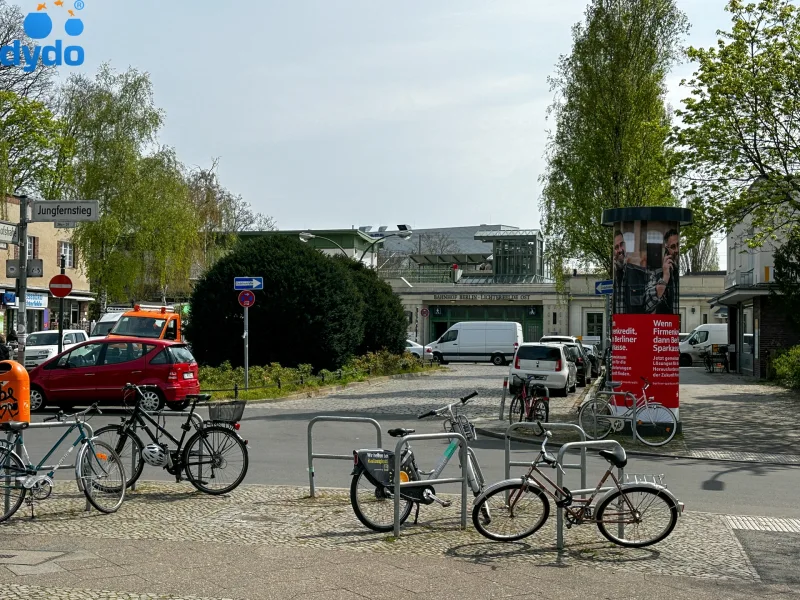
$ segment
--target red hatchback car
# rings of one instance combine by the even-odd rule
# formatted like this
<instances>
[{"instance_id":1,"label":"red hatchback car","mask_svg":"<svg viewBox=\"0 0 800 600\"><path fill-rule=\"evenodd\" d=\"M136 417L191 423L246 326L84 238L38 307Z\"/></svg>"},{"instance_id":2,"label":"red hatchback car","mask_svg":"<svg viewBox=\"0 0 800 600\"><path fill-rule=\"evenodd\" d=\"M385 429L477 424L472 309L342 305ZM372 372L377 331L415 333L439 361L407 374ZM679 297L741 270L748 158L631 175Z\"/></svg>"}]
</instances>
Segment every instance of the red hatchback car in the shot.
<instances>
[{"instance_id":1,"label":"red hatchback car","mask_svg":"<svg viewBox=\"0 0 800 600\"><path fill-rule=\"evenodd\" d=\"M86 406L96 402L121 404L123 400L123 386L128 383L157 386L146 391L142 407L149 411L160 410L166 403L170 408L181 409L186 405L185 397L190 394L199 394L198 365L185 344L164 340L127 337L116 337L90 341L77 345L45 362L30 371L31 399L31 412L40 411L47 405L63 407Z\"/></svg>"}]
</instances>

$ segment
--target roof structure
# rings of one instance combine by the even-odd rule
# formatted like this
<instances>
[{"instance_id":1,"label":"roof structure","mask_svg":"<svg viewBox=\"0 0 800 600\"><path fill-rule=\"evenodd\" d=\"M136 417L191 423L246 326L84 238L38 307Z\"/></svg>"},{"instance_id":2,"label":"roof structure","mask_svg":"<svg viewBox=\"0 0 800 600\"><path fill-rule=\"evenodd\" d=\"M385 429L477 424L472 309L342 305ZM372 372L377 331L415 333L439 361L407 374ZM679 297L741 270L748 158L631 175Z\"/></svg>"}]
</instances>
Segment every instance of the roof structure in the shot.
<instances>
[{"instance_id":1,"label":"roof structure","mask_svg":"<svg viewBox=\"0 0 800 600\"><path fill-rule=\"evenodd\" d=\"M480 254L491 252L491 246L487 246L485 241L475 239L475 235L479 231L489 230L494 231L519 231L516 227L505 225L494 225L483 224L474 226L452 227L429 229L415 229L412 236L408 241L397 237L387 237L383 243L384 249L390 252L401 252L407 254L423 254L424 236L432 236L450 239L457 247L450 251L455 253ZM388 230L386 234L397 233Z\"/></svg>"}]
</instances>

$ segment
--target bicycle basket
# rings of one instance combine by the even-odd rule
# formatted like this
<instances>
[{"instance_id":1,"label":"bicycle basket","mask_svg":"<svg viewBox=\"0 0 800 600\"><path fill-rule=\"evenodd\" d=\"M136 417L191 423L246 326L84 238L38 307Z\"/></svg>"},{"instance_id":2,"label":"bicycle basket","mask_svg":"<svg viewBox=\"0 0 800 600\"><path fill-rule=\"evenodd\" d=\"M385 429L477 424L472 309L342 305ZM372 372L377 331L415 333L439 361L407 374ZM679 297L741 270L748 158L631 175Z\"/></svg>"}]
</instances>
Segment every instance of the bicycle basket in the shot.
<instances>
[{"instance_id":1,"label":"bicycle basket","mask_svg":"<svg viewBox=\"0 0 800 600\"><path fill-rule=\"evenodd\" d=\"M240 421L242 417L246 403L243 401L233 401L229 402L210 403L208 406L209 414L209 421L229 423L235 423Z\"/></svg>"},{"instance_id":2,"label":"bicycle basket","mask_svg":"<svg viewBox=\"0 0 800 600\"><path fill-rule=\"evenodd\" d=\"M463 415L458 415L457 418L458 422L463 430L467 441L472 441L477 440L477 434L474 425ZM449 433L458 432L456 425L453 421L448 421L446 429Z\"/></svg>"}]
</instances>

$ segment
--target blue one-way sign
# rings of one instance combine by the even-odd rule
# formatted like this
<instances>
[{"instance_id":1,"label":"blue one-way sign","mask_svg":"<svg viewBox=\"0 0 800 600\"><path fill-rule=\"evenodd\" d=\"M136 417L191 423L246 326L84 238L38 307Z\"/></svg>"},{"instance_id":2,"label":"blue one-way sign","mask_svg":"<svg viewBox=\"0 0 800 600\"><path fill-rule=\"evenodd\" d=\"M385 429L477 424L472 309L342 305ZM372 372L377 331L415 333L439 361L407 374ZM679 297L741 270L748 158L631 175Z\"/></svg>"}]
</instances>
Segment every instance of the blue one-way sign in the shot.
<instances>
[{"instance_id":1,"label":"blue one-way sign","mask_svg":"<svg viewBox=\"0 0 800 600\"><path fill-rule=\"evenodd\" d=\"M263 290L264 286L263 283L263 277L234 277L234 290Z\"/></svg>"},{"instance_id":2,"label":"blue one-way sign","mask_svg":"<svg viewBox=\"0 0 800 600\"><path fill-rule=\"evenodd\" d=\"M602 281L597 281L595 284L595 295L611 295L613 292L613 280L606 280Z\"/></svg>"}]
</instances>

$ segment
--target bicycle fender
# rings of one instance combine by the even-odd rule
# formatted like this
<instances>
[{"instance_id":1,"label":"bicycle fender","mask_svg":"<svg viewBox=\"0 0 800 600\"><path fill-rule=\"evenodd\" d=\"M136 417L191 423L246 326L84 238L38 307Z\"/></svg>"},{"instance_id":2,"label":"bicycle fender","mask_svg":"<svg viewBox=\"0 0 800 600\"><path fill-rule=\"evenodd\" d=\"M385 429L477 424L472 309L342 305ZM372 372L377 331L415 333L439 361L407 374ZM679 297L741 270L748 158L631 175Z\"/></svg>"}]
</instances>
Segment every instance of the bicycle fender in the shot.
<instances>
[{"instance_id":1,"label":"bicycle fender","mask_svg":"<svg viewBox=\"0 0 800 600\"><path fill-rule=\"evenodd\" d=\"M678 515L680 516L683 511L683 505L671 491L665 486L658 485L650 482L643 482L641 483L636 483L622 484L620 489L624 490L632 488L648 488L653 490L662 492L670 498L678 509ZM599 496L598 497L594 505L599 505L604 501L606 497L615 492L617 488L613 488Z\"/></svg>"}]
</instances>

